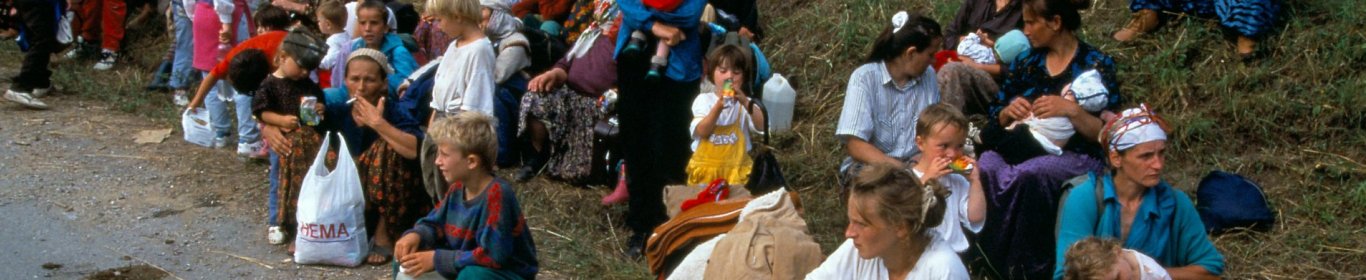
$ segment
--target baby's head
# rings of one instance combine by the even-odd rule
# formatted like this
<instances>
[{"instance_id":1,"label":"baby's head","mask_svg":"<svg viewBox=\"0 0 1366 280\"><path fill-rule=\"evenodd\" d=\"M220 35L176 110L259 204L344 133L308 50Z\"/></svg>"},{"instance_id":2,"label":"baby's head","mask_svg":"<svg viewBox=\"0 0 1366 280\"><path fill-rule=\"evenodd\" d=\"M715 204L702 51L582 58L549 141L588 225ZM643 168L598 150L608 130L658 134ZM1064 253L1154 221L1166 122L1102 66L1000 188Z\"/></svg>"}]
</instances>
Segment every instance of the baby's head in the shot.
<instances>
[{"instance_id":1,"label":"baby's head","mask_svg":"<svg viewBox=\"0 0 1366 280\"><path fill-rule=\"evenodd\" d=\"M996 39L994 49L1000 60L999 64L1006 65L1013 63L1021 54L1030 48L1030 44L1026 36L1019 30L1013 30L1004 34Z\"/></svg>"},{"instance_id":2,"label":"baby's head","mask_svg":"<svg viewBox=\"0 0 1366 280\"><path fill-rule=\"evenodd\" d=\"M1123 251L1119 242L1112 239L1103 239L1095 237L1089 237L1076 242L1070 246L1064 256L1064 279L1073 280L1118 279L1133 279L1136 274L1129 262L1122 255Z\"/></svg>"},{"instance_id":3,"label":"baby's head","mask_svg":"<svg viewBox=\"0 0 1366 280\"><path fill-rule=\"evenodd\" d=\"M316 14L316 18L320 32L329 35L344 32L344 27L347 21L348 13L343 3L338 0L329 0L323 2L317 9Z\"/></svg>"},{"instance_id":4,"label":"baby's head","mask_svg":"<svg viewBox=\"0 0 1366 280\"><path fill-rule=\"evenodd\" d=\"M1108 104L1108 90L1104 84L1100 73L1096 70L1089 70L1081 74L1071 83L1065 87L1062 92L1063 97L1075 101L1086 111L1094 113L1105 109Z\"/></svg>"}]
</instances>

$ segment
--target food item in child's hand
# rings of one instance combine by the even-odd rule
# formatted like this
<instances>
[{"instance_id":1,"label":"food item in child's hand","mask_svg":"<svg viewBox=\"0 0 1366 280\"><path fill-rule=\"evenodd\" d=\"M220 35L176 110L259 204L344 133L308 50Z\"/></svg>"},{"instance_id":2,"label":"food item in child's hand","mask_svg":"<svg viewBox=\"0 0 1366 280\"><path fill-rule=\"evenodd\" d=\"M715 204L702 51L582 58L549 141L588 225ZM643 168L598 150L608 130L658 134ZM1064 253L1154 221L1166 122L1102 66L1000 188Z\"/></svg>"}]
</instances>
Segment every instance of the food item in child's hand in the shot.
<instances>
[{"instance_id":1,"label":"food item in child's hand","mask_svg":"<svg viewBox=\"0 0 1366 280\"><path fill-rule=\"evenodd\" d=\"M316 111L317 98L313 96L305 96L301 98L299 113L299 119L301 123L306 126L317 126L321 120L321 116L318 115Z\"/></svg>"},{"instance_id":2,"label":"food item in child's hand","mask_svg":"<svg viewBox=\"0 0 1366 280\"><path fill-rule=\"evenodd\" d=\"M732 86L732 80L728 79L726 80L725 80L723 88L722 93L724 97L733 97L735 96L735 92Z\"/></svg>"},{"instance_id":3,"label":"food item in child's hand","mask_svg":"<svg viewBox=\"0 0 1366 280\"><path fill-rule=\"evenodd\" d=\"M950 162L949 166L951 170L955 172L964 173L968 173L974 168L973 164L968 161L966 157L960 157Z\"/></svg>"}]
</instances>

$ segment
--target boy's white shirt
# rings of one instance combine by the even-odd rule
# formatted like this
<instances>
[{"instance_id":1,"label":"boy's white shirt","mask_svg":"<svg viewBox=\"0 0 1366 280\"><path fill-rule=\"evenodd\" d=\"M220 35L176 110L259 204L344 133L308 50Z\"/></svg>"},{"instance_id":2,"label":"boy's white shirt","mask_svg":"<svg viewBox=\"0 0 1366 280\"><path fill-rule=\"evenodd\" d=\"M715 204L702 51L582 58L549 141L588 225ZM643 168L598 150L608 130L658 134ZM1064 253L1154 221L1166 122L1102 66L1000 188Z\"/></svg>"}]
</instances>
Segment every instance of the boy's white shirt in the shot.
<instances>
[{"instance_id":1,"label":"boy's white shirt","mask_svg":"<svg viewBox=\"0 0 1366 280\"><path fill-rule=\"evenodd\" d=\"M452 41L446 50L436 71L430 107L439 112L450 113L456 113L462 111L477 111L493 116L494 112L493 98L496 88L493 79L493 73L495 60L491 41L486 38L482 38L465 46L458 46L458 41Z\"/></svg>"},{"instance_id":2,"label":"boy's white shirt","mask_svg":"<svg viewBox=\"0 0 1366 280\"><path fill-rule=\"evenodd\" d=\"M858 250L851 239L846 239L835 251L830 254L822 264L807 275L804 279L811 280L842 279L875 280L882 280L889 279L889 274L882 258L863 259L858 254ZM911 271L907 273L905 279L969 279L969 274L959 258L952 250L941 246L932 245L923 252Z\"/></svg>"},{"instance_id":3,"label":"boy's white shirt","mask_svg":"<svg viewBox=\"0 0 1366 280\"><path fill-rule=\"evenodd\" d=\"M951 173L940 177L936 180L940 185L951 192L946 201L946 207L944 217L941 223L930 231L933 242L939 243L958 253L965 252L970 245L963 230L965 228L974 233L978 233L983 227L985 221L974 223L969 220L968 205L971 184L962 174ZM918 178L924 176L924 173L912 167L912 170Z\"/></svg>"},{"instance_id":4,"label":"boy's white shirt","mask_svg":"<svg viewBox=\"0 0 1366 280\"><path fill-rule=\"evenodd\" d=\"M326 41L328 48L326 53L319 64L319 69L327 69L331 70L331 82L333 87L345 87L338 82L344 81L346 60L350 53L353 40L349 34L345 32L339 32L329 36Z\"/></svg>"},{"instance_id":5,"label":"boy's white shirt","mask_svg":"<svg viewBox=\"0 0 1366 280\"><path fill-rule=\"evenodd\" d=\"M213 4L215 12L221 24L232 24L232 14L236 8L233 0L213 0Z\"/></svg>"},{"instance_id":6,"label":"boy's white shirt","mask_svg":"<svg viewBox=\"0 0 1366 280\"><path fill-rule=\"evenodd\" d=\"M745 130L753 133L751 135L762 133L758 130L746 108L741 108L737 100L731 99L725 106L719 114L716 122L716 126L722 126L731 125L736 119L736 114L741 114L740 119L746 122ZM717 101L721 97L714 92L699 94L694 100L691 107L693 118L689 127L689 135L695 135L697 127L703 119L710 113L711 109ZM694 152L704 139L700 139L694 136L691 144L691 148ZM746 141L746 152L752 148L752 141Z\"/></svg>"}]
</instances>

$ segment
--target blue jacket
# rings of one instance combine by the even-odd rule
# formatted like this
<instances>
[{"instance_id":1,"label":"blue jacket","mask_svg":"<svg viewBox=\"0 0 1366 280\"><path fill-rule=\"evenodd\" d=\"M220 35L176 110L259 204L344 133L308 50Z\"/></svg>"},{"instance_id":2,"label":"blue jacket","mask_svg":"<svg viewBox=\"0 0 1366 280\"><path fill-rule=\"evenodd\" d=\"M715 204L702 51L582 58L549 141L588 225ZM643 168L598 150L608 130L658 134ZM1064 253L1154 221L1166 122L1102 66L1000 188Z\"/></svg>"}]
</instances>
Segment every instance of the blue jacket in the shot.
<instances>
[{"instance_id":1,"label":"blue jacket","mask_svg":"<svg viewBox=\"0 0 1366 280\"><path fill-rule=\"evenodd\" d=\"M706 4L705 0L686 0L672 12L662 12L644 6L641 0L625 0L617 2L621 13L622 25L617 36L618 40L614 57L622 51L628 43L632 32L638 30L650 35L654 22L662 22L680 29L684 33L685 40L670 48L667 69L664 76L676 82L691 82L700 79L702 71L702 45L703 41L698 34L699 18Z\"/></svg>"},{"instance_id":2,"label":"blue jacket","mask_svg":"<svg viewBox=\"0 0 1366 280\"><path fill-rule=\"evenodd\" d=\"M1164 181L1143 191L1142 201L1131 225L1128 238L1121 241L1124 248L1133 249L1153 258L1165 267L1178 267L1192 265L1200 265L1213 275L1222 275L1225 265L1225 259L1209 239L1199 215L1188 196L1183 192L1172 187ZM1073 243L1090 236L1119 239L1121 234L1121 206L1116 197L1112 175L1094 176L1085 183L1077 185L1060 201L1054 279L1062 279L1064 254ZM1095 185L1098 181L1104 184L1100 203L1096 202Z\"/></svg>"},{"instance_id":3,"label":"blue jacket","mask_svg":"<svg viewBox=\"0 0 1366 280\"><path fill-rule=\"evenodd\" d=\"M375 142L381 136L372 129L358 127L351 113L351 105L345 102L351 98L346 87L334 87L324 90L324 102L325 108L322 126L328 131L336 131L346 138L349 151L354 155L359 156ZM384 119L396 128L417 138L418 144L424 140L425 133L420 126L425 119L419 119L410 114L411 110L407 110L403 108L422 107L427 103L405 97L412 96L407 95L402 98L395 98L391 95L385 101L383 115Z\"/></svg>"},{"instance_id":4,"label":"blue jacket","mask_svg":"<svg viewBox=\"0 0 1366 280\"><path fill-rule=\"evenodd\" d=\"M394 72L388 76L389 90L390 94L396 92L406 77L414 71L418 66L411 54L405 47L400 37L395 33L389 33L385 35L382 46L378 49L388 57L390 65L394 68ZM366 47L363 38L358 38L354 40L352 48L353 50Z\"/></svg>"}]
</instances>

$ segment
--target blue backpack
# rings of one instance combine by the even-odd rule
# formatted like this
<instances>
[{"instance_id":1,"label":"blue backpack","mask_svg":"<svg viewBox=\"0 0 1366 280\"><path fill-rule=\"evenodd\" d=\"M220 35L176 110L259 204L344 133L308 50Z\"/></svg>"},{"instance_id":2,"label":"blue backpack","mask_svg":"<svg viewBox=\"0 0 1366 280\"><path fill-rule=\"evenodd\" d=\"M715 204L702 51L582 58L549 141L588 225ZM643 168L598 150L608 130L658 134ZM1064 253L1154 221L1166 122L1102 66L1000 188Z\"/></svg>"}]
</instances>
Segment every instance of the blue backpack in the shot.
<instances>
[{"instance_id":1,"label":"blue backpack","mask_svg":"<svg viewBox=\"0 0 1366 280\"><path fill-rule=\"evenodd\" d=\"M1263 231L1271 228L1276 219L1275 213L1271 211L1261 187L1240 175L1216 170L1211 172L1201 180L1197 193L1197 210L1208 232L1215 234L1223 233L1236 228L1249 228L1253 230Z\"/></svg>"}]
</instances>

